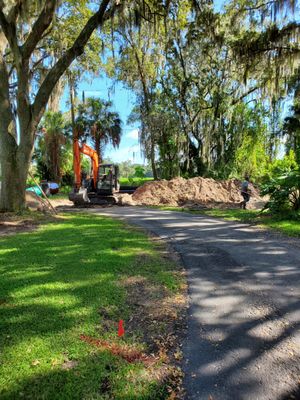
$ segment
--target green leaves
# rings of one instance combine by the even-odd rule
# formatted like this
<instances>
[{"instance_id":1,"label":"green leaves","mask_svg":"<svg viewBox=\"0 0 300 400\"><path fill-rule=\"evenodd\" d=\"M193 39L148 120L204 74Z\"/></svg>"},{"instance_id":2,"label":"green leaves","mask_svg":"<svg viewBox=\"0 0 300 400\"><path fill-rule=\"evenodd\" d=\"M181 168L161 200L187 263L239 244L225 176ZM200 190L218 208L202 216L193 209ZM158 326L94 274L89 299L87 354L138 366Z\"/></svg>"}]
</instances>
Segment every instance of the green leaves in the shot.
<instances>
[{"instance_id":1,"label":"green leaves","mask_svg":"<svg viewBox=\"0 0 300 400\"><path fill-rule=\"evenodd\" d=\"M300 168L288 171L281 170L282 174L276 176L265 183L262 188L262 195L270 195L270 200L268 203L267 208L274 212L281 212L287 210L292 210L296 211L300 209Z\"/></svg>"},{"instance_id":2,"label":"green leaves","mask_svg":"<svg viewBox=\"0 0 300 400\"><path fill-rule=\"evenodd\" d=\"M95 150L97 151L100 161L105 145L111 143L114 147L118 147L120 143L122 130L121 126L122 122L118 113L111 110L112 106L112 102L94 98L87 98L84 103L79 104L79 114L75 122L75 123L81 134L81 139L85 140L90 139L94 142Z\"/></svg>"}]
</instances>

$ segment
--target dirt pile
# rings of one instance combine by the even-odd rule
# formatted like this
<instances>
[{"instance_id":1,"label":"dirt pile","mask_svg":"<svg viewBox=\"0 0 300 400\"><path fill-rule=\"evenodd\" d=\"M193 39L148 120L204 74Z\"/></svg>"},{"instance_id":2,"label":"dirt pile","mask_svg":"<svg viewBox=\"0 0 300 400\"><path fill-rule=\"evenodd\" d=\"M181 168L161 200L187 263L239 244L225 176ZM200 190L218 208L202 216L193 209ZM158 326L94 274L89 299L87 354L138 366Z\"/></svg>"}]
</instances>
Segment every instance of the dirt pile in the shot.
<instances>
[{"instance_id":1,"label":"dirt pile","mask_svg":"<svg viewBox=\"0 0 300 400\"><path fill-rule=\"evenodd\" d=\"M132 195L126 193L124 194L118 194L116 195L118 204L122 206L134 206L138 204L133 200Z\"/></svg>"},{"instance_id":2,"label":"dirt pile","mask_svg":"<svg viewBox=\"0 0 300 400\"><path fill-rule=\"evenodd\" d=\"M209 178L195 177L190 179L176 178L169 181L165 180L148 182L138 188L132 196L133 201L139 205L159 205L199 207L226 206L239 206L240 202L243 200L240 193L241 182L237 179L217 181ZM263 202L259 195L258 191L253 187L251 187L251 198L249 208L258 202Z\"/></svg>"},{"instance_id":3,"label":"dirt pile","mask_svg":"<svg viewBox=\"0 0 300 400\"><path fill-rule=\"evenodd\" d=\"M32 211L41 211L43 212L50 211L50 208L46 201L40 197L35 193L30 191L26 191L25 200L26 198L26 206Z\"/></svg>"}]
</instances>

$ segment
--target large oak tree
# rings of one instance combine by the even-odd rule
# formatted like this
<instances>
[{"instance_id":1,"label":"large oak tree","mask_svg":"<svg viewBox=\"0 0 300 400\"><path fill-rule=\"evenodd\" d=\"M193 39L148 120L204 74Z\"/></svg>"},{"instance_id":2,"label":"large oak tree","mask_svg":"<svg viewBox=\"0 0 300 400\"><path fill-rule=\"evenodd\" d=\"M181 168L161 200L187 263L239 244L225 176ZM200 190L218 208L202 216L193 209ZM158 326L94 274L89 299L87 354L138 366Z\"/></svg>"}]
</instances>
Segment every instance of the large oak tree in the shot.
<instances>
[{"instance_id":1,"label":"large oak tree","mask_svg":"<svg viewBox=\"0 0 300 400\"><path fill-rule=\"evenodd\" d=\"M56 84L75 58L80 56L84 52L84 48L96 28L101 25L115 12L119 2L108 0L103 0L99 2L96 9L87 20L81 31L71 46L63 51L61 55L52 66L49 59L45 76L40 82L33 80L34 67L43 62L37 57L46 58L47 54L46 46L47 40L51 40L51 31L55 18L62 14L64 4L56 0L39 1L41 8L33 7L33 3L20 0L13 2L0 0L0 116L0 147L1 177L0 210L15 211L24 208L26 180L32 154L36 129L43 115L50 96Z\"/></svg>"},{"instance_id":2,"label":"large oak tree","mask_svg":"<svg viewBox=\"0 0 300 400\"><path fill-rule=\"evenodd\" d=\"M24 208L26 180L31 159L36 131L55 86L74 60L82 55L93 33L99 27L103 27L104 21L111 21L117 12L120 24L126 23L126 16L128 12L135 16L139 15L139 20L151 21L156 15L162 15L169 6L170 1L153 1L138 0L133 2L124 0L99 0L92 2L85 0L76 1L72 0L65 1L59 0L0 0L0 161L1 174L0 205L0 211L16 211ZM90 6L89 16L85 13L82 17L84 24L71 44L61 48L57 53L53 41L56 35L54 31L56 22L64 19L64 13L69 12L72 7L78 13L88 5Z\"/></svg>"}]
</instances>

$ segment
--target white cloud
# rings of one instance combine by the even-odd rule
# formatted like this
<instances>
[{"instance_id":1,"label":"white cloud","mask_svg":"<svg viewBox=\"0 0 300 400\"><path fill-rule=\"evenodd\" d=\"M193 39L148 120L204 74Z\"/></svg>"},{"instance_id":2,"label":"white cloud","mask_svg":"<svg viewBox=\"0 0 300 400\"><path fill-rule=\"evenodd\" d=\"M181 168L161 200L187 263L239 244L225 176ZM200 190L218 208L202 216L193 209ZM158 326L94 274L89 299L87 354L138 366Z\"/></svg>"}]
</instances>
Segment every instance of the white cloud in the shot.
<instances>
[{"instance_id":1,"label":"white cloud","mask_svg":"<svg viewBox=\"0 0 300 400\"><path fill-rule=\"evenodd\" d=\"M138 145L133 145L135 146L122 147L118 149L113 149L111 148L106 150L105 155L106 157L110 157L114 162L119 162L127 160L138 163L144 163L144 159L141 155L140 146Z\"/></svg>"},{"instance_id":2,"label":"white cloud","mask_svg":"<svg viewBox=\"0 0 300 400\"><path fill-rule=\"evenodd\" d=\"M126 138L138 140L139 136L139 131L138 129L135 129L131 130L128 134L127 132Z\"/></svg>"}]
</instances>

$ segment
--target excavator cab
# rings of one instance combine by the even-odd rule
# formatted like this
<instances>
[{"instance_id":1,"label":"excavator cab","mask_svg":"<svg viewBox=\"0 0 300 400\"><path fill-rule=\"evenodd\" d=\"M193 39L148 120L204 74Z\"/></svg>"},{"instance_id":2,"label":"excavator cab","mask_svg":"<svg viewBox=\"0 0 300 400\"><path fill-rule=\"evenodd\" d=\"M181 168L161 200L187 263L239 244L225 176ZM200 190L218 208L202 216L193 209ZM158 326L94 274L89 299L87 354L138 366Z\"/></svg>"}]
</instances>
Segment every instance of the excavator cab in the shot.
<instances>
[{"instance_id":1,"label":"excavator cab","mask_svg":"<svg viewBox=\"0 0 300 400\"><path fill-rule=\"evenodd\" d=\"M120 187L119 180L119 169L117 165L109 164L103 164L99 166L98 174L98 178L96 190L97 194L102 195L112 195L115 193L119 192Z\"/></svg>"}]
</instances>

